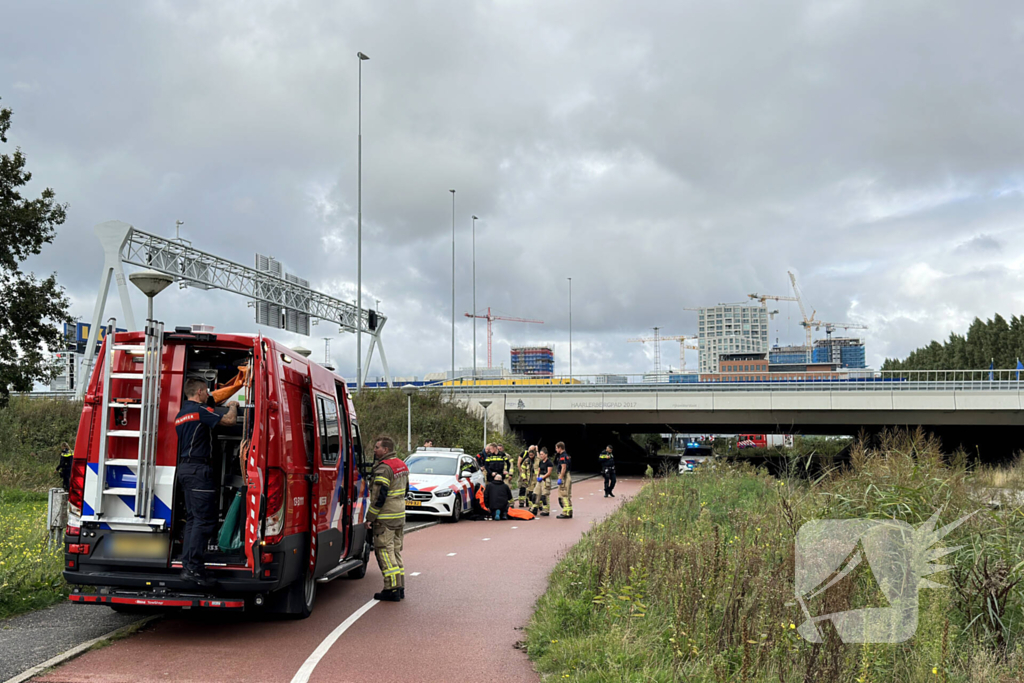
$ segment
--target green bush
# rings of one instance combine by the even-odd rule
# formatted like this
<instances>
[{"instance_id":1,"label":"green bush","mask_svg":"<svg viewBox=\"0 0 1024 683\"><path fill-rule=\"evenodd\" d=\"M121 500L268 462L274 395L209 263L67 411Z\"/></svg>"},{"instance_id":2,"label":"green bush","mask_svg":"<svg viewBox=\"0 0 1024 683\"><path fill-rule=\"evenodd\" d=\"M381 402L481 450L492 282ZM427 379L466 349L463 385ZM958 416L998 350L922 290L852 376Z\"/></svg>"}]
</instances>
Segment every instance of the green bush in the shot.
<instances>
[{"instance_id":1,"label":"green bush","mask_svg":"<svg viewBox=\"0 0 1024 683\"><path fill-rule=\"evenodd\" d=\"M82 402L53 399L30 399L23 397L12 397L7 407L0 409L0 487L13 488L42 492L51 487L60 485L60 477L53 471L58 462L61 442L68 442L73 448L82 409Z\"/></svg>"},{"instance_id":2,"label":"green bush","mask_svg":"<svg viewBox=\"0 0 1024 683\"><path fill-rule=\"evenodd\" d=\"M412 398L412 445L414 450L428 438L432 439L435 447L461 448L468 453L476 454L483 449L483 419L469 415L464 404L450 402L448 394L440 389L418 391ZM407 456L407 398L399 389L387 390L364 390L353 398L365 447L372 447L372 439L385 432L395 439L398 455ZM513 431L502 432L488 427L488 441L503 445L508 453L516 458L526 447Z\"/></svg>"},{"instance_id":3,"label":"green bush","mask_svg":"<svg viewBox=\"0 0 1024 683\"><path fill-rule=\"evenodd\" d=\"M721 465L652 481L601 525L592 529L558 566L528 628L528 650L539 671L576 681L893 681L931 681L1020 680L1024 673L1024 593L1020 587L1024 518L1016 504L990 510L987 493L959 458L946 464L935 441L920 434L886 434L879 450L855 446L850 469L830 472L814 482L774 478L745 464ZM899 519L917 527L940 508L942 525L979 510L939 545L963 548L941 560L953 567L930 578L950 588L921 591L917 634L904 644L843 644L830 626L821 644L806 642L795 630L805 618L793 595L796 532L805 521L828 518ZM864 607L875 584L870 572L855 571L827 591L813 612L820 614Z\"/></svg>"}]
</instances>

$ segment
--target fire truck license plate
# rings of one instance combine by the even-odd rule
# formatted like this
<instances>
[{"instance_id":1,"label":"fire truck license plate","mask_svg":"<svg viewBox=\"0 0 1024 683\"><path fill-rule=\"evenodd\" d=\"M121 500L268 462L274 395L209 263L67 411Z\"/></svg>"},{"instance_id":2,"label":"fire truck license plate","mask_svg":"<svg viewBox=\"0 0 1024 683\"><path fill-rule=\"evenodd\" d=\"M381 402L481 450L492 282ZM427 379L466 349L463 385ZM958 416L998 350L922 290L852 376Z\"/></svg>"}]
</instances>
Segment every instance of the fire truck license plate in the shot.
<instances>
[{"instance_id":1,"label":"fire truck license plate","mask_svg":"<svg viewBox=\"0 0 1024 683\"><path fill-rule=\"evenodd\" d=\"M406 501L406 507L420 507L422 502L418 501Z\"/></svg>"},{"instance_id":2,"label":"fire truck license plate","mask_svg":"<svg viewBox=\"0 0 1024 683\"><path fill-rule=\"evenodd\" d=\"M167 538L162 535L158 535L135 533L114 535L111 540L112 544L111 549L112 555L116 557L150 559L157 559L166 557L168 550Z\"/></svg>"}]
</instances>

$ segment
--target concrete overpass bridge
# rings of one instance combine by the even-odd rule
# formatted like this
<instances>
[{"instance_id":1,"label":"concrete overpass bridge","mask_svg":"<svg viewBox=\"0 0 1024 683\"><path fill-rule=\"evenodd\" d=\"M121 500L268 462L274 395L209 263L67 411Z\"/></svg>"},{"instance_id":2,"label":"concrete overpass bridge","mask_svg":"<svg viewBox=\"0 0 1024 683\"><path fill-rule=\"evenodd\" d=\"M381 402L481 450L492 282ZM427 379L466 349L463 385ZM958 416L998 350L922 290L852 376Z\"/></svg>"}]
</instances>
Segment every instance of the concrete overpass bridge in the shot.
<instances>
[{"instance_id":1,"label":"concrete overpass bridge","mask_svg":"<svg viewBox=\"0 0 1024 683\"><path fill-rule=\"evenodd\" d=\"M887 427L921 427L940 436L950 451L961 446L989 461L1003 458L1024 447L1024 386L1014 372L971 371L877 374L874 378L862 380L701 383L679 384L660 383L516 385L443 387L482 416L481 401L491 400L487 418L494 427L516 429L530 441L542 440L550 445L559 440L576 440L583 449L596 453L612 433L623 434L672 431L684 433L773 433L840 434L876 433Z\"/></svg>"}]
</instances>

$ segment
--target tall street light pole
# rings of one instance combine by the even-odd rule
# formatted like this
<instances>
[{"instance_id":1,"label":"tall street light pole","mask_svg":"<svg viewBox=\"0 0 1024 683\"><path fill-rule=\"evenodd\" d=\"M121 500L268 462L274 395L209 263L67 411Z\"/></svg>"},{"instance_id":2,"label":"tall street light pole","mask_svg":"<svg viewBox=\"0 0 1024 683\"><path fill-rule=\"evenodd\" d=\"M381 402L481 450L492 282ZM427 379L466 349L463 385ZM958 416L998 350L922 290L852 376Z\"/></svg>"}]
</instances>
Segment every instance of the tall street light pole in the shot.
<instances>
[{"instance_id":1,"label":"tall street light pole","mask_svg":"<svg viewBox=\"0 0 1024 683\"><path fill-rule=\"evenodd\" d=\"M454 388L455 370L455 273L455 196L456 190L451 188L452 202L452 313L451 336L452 340L451 359L451 374Z\"/></svg>"},{"instance_id":2,"label":"tall street light pole","mask_svg":"<svg viewBox=\"0 0 1024 683\"><path fill-rule=\"evenodd\" d=\"M473 281L473 316L472 320L473 328L473 385L476 386L477 368L477 352L476 329L476 314L477 310L476 303L476 287L475 264L475 224L478 219L477 215L472 215L472 243Z\"/></svg>"},{"instance_id":3,"label":"tall street light pole","mask_svg":"<svg viewBox=\"0 0 1024 683\"><path fill-rule=\"evenodd\" d=\"M362 148L361 123L361 68L362 62L368 60L368 56L361 52L357 52L358 62L358 150L357 173L357 295L357 307L358 313L356 337L357 337L357 374L356 391L359 392L362 386L362 379L363 375L362 368L361 346L362 330L362 314L361 297L362 293L361 280L361 219L362 215L361 202L361 170Z\"/></svg>"},{"instance_id":4,"label":"tall street light pole","mask_svg":"<svg viewBox=\"0 0 1024 683\"><path fill-rule=\"evenodd\" d=\"M482 400L478 402L483 408L484 412L483 427L483 438L484 448L486 448L487 442L487 411L488 407L492 404L492 400Z\"/></svg>"},{"instance_id":5,"label":"tall street light pole","mask_svg":"<svg viewBox=\"0 0 1024 683\"><path fill-rule=\"evenodd\" d=\"M418 391L415 385L407 384L400 389L407 397L407 450L410 455L413 451L411 437L411 397Z\"/></svg>"},{"instance_id":6,"label":"tall street light pole","mask_svg":"<svg viewBox=\"0 0 1024 683\"><path fill-rule=\"evenodd\" d=\"M572 277L567 278L569 285L569 371L570 385L572 382L573 371L572 362L572 290L571 285Z\"/></svg>"}]
</instances>

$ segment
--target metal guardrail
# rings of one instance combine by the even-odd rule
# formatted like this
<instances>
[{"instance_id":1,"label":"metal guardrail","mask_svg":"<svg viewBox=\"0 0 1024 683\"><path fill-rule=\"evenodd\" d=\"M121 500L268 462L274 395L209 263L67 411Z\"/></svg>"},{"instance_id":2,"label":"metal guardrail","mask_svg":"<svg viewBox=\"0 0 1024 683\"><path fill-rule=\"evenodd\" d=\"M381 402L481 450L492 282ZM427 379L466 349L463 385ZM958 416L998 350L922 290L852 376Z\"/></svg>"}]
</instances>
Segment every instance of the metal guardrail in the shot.
<instances>
[{"instance_id":1,"label":"metal guardrail","mask_svg":"<svg viewBox=\"0 0 1024 683\"><path fill-rule=\"evenodd\" d=\"M12 396L22 397L32 399L68 400L75 400L75 391L43 391L21 392L11 392Z\"/></svg>"}]
</instances>

